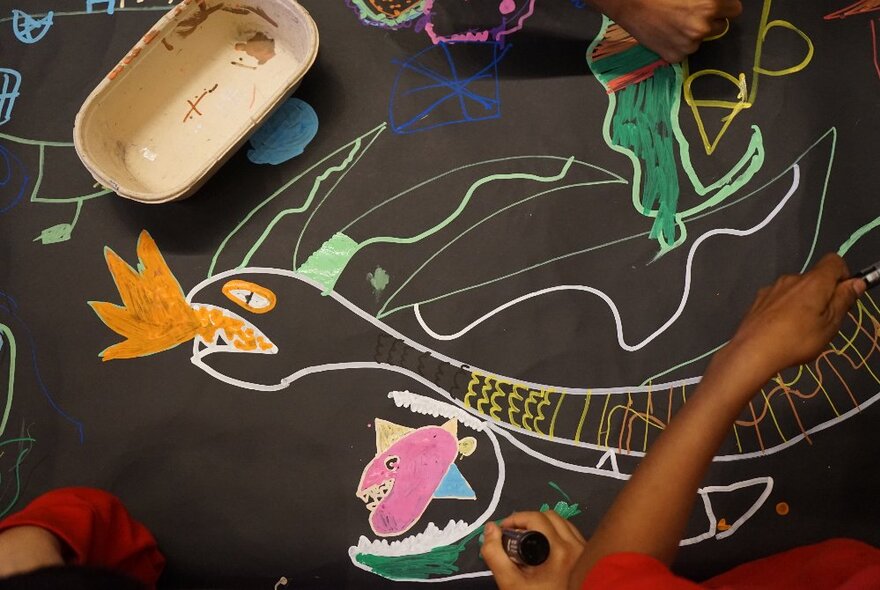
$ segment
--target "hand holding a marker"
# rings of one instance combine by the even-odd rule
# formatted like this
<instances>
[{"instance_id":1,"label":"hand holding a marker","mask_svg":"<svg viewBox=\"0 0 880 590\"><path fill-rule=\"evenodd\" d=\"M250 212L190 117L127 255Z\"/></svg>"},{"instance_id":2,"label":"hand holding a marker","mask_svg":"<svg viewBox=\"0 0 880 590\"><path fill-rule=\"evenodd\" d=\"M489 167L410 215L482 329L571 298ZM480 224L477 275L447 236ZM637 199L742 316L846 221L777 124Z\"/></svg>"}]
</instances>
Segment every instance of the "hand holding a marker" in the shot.
<instances>
[{"instance_id":1,"label":"hand holding a marker","mask_svg":"<svg viewBox=\"0 0 880 590\"><path fill-rule=\"evenodd\" d=\"M867 288L866 282L859 278L851 278L846 263L837 254L827 254L807 273L800 275L783 275L771 285L759 291L755 300L727 347L747 357L753 371L761 378L769 379L778 372L788 367L809 362L817 357L837 332L842 321L851 307Z\"/></svg>"},{"instance_id":2,"label":"hand holding a marker","mask_svg":"<svg viewBox=\"0 0 880 590\"><path fill-rule=\"evenodd\" d=\"M807 274L783 276L760 291L729 343L716 353L705 372L696 393L665 428L587 542L575 526L551 511L517 513L502 521L501 527L542 532L550 544L549 559L539 567L519 566L504 552L501 529L489 522L486 526L482 554L501 590L526 588L544 590L578 590L598 562L611 554L634 553L650 556L669 566L674 559L700 482L735 418L763 384L785 368L810 361L817 357L838 332L843 318L866 289L880 283L880 263L851 278L845 262L836 254L827 254Z\"/></svg>"},{"instance_id":3,"label":"hand holding a marker","mask_svg":"<svg viewBox=\"0 0 880 590\"><path fill-rule=\"evenodd\" d=\"M501 529L491 521L486 524L481 554L492 571L499 588L508 589L528 588L530 590L557 590L580 587L582 579L575 579L575 566L584 554L587 542L575 526L551 510L544 512L521 512L513 514L500 523L503 528L536 531L541 533L548 539L551 549L546 561L539 566L517 566L503 549Z\"/></svg>"}]
</instances>

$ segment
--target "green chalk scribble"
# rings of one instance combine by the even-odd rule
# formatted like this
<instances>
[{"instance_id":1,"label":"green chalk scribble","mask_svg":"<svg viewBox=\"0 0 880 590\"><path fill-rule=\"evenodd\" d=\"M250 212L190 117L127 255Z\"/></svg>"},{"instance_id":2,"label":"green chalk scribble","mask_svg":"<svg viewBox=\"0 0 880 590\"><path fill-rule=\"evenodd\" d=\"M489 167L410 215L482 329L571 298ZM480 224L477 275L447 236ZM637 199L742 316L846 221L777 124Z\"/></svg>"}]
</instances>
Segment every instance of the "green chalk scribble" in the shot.
<instances>
[{"instance_id":1,"label":"green chalk scribble","mask_svg":"<svg viewBox=\"0 0 880 590\"><path fill-rule=\"evenodd\" d=\"M664 65L657 68L649 78L614 91L608 86L613 80L643 67L660 57L637 45L617 55L594 60L592 55L613 22L604 16L602 27L587 51L587 62L597 79L609 93L609 104L603 126L603 136L609 148L627 157L633 165L633 206L639 213L654 220L649 237L657 241L660 247L659 256L684 243L687 238L686 220L720 204L750 181L762 167L765 159L762 134L755 125L746 152L730 170L707 187L697 175L690 157L690 147L680 127L679 117L683 79L681 65ZM683 212L677 212L680 194L679 169L685 173L698 196L708 196L703 202ZM676 142L680 161L676 160Z\"/></svg>"},{"instance_id":2,"label":"green chalk scribble","mask_svg":"<svg viewBox=\"0 0 880 590\"><path fill-rule=\"evenodd\" d=\"M331 291L342 272L358 248L358 243L342 233L336 233L328 240L296 270L322 285L325 291Z\"/></svg>"},{"instance_id":3,"label":"green chalk scribble","mask_svg":"<svg viewBox=\"0 0 880 590\"><path fill-rule=\"evenodd\" d=\"M390 275L383 269L379 266L377 266L375 271L371 273L367 273L367 280L370 284L374 292L374 294L377 300L380 298L384 290L390 282Z\"/></svg>"}]
</instances>

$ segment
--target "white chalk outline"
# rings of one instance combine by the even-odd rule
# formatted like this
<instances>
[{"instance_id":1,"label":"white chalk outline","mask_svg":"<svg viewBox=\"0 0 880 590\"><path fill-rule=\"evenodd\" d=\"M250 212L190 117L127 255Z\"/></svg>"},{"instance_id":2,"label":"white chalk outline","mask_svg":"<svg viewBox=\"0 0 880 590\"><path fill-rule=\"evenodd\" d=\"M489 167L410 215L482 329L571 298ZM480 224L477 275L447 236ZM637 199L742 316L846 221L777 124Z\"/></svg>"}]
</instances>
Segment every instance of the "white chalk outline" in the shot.
<instances>
[{"instance_id":1,"label":"white chalk outline","mask_svg":"<svg viewBox=\"0 0 880 590\"><path fill-rule=\"evenodd\" d=\"M686 260L683 293L679 306L669 319L652 333L639 343L632 345L626 343L623 333L623 322L618 308L610 296L599 289L585 285L559 285L527 293L499 306L473 321L457 332L450 334L440 334L429 327L423 317L420 310L421 304L414 304L413 311L416 319L426 334L437 340L448 341L457 339L494 316L513 306L531 299L553 293L567 291L584 292L597 296L607 304L614 318L618 343L621 348L629 352L637 351L646 346L663 333L679 319L687 304L691 290L693 260L697 250L706 240L719 235L746 237L756 233L771 223L795 194L800 185L800 164L794 164L791 169L793 173L792 184L787 194L761 222L747 230L720 228L703 233L691 246Z\"/></svg>"}]
</instances>

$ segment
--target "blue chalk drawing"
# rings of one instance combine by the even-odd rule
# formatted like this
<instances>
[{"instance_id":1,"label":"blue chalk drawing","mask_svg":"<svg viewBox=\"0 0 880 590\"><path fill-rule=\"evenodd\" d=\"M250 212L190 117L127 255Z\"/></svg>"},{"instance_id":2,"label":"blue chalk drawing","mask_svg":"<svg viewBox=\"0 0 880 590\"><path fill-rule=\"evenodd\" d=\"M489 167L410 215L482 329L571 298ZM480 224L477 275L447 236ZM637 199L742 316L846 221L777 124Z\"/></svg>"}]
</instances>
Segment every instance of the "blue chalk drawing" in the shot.
<instances>
[{"instance_id":1,"label":"blue chalk drawing","mask_svg":"<svg viewBox=\"0 0 880 590\"><path fill-rule=\"evenodd\" d=\"M20 343L20 351L24 357L27 352L25 348L29 349L32 370L38 387L49 404L56 413L75 428L79 442L84 443L84 424L66 412L55 400L43 380L39 365L37 349L33 334L30 329L18 313L18 304L12 296L0 290L0 325L6 326L10 329L23 333L24 341L20 338L16 338ZM6 323L10 318L12 323Z\"/></svg>"},{"instance_id":2,"label":"blue chalk drawing","mask_svg":"<svg viewBox=\"0 0 880 590\"><path fill-rule=\"evenodd\" d=\"M465 479L457 466L453 463L446 474L432 497L439 499L445 498L462 499L476 499L476 495L470 485Z\"/></svg>"},{"instance_id":3,"label":"blue chalk drawing","mask_svg":"<svg viewBox=\"0 0 880 590\"><path fill-rule=\"evenodd\" d=\"M12 9L13 25L13 31L17 39L21 42L27 44L32 44L41 40L46 34L53 23L54 12L50 11L40 18L35 17L16 9Z\"/></svg>"},{"instance_id":4,"label":"blue chalk drawing","mask_svg":"<svg viewBox=\"0 0 880 590\"><path fill-rule=\"evenodd\" d=\"M16 99L19 95L19 90L21 82L21 75L15 70L4 68L0 68L0 100L0 126L11 120L12 112Z\"/></svg>"},{"instance_id":5,"label":"blue chalk drawing","mask_svg":"<svg viewBox=\"0 0 880 590\"><path fill-rule=\"evenodd\" d=\"M307 102L292 97L282 105L254 134L249 141L252 147L246 154L251 163L278 165L301 154L317 133L319 121L315 111Z\"/></svg>"},{"instance_id":6,"label":"blue chalk drawing","mask_svg":"<svg viewBox=\"0 0 880 590\"><path fill-rule=\"evenodd\" d=\"M0 215L4 214L20 203L23 198L30 179L20 159L0 144Z\"/></svg>"},{"instance_id":7,"label":"blue chalk drawing","mask_svg":"<svg viewBox=\"0 0 880 590\"><path fill-rule=\"evenodd\" d=\"M116 7L116 0L86 0L86 12L90 14L95 12L95 5L106 5L106 13L111 16L114 12Z\"/></svg>"},{"instance_id":8,"label":"blue chalk drawing","mask_svg":"<svg viewBox=\"0 0 880 590\"><path fill-rule=\"evenodd\" d=\"M457 44L441 43L428 47L401 63L392 91L389 107L389 118L391 129L398 134L414 133L452 124L480 121L500 118L501 114L498 75L498 65L511 47L509 43L505 45L495 42ZM466 56L467 60L459 58L459 62L469 64L465 67L457 63L454 55L457 51ZM474 59L482 49L482 59Z\"/></svg>"},{"instance_id":9,"label":"blue chalk drawing","mask_svg":"<svg viewBox=\"0 0 880 590\"><path fill-rule=\"evenodd\" d=\"M586 1L584 0L571 0L571 4L576 8L578 9L582 9L586 8Z\"/></svg>"}]
</instances>

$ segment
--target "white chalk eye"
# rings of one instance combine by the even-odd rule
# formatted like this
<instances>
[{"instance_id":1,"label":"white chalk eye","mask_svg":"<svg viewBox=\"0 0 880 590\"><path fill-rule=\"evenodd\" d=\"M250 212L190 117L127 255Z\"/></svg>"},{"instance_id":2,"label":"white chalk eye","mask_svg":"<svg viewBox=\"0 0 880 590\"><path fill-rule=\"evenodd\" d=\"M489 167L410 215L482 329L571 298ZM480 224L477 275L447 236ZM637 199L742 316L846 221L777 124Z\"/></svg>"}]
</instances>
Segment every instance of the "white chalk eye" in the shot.
<instances>
[{"instance_id":1,"label":"white chalk eye","mask_svg":"<svg viewBox=\"0 0 880 590\"><path fill-rule=\"evenodd\" d=\"M394 471L398 468L399 457L395 456L389 456L385 461L385 467L390 471Z\"/></svg>"},{"instance_id":2,"label":"white chalk eye","mask_svg":"<svg viewBox=\"0 0 880 590\"><path fill-rule=\"evenodd\" d=\"M276 295L270 290L257 284L246 281L238 280L233 280L228 282L222 287L222 291L226 297L237 304L250 312L260 314L269 312L276 306Z\"/></svg>"},{"instance_id":3,"label":"white chalk eye","mask_svg":"<svg viewBox=\"0 0 880 590\"><path fill-rule=\"evenodd\" d=\"M272 305L272 302L266 297L256 292L243 289L234 289L229 291L229 295L235 298L238 302L246 304L248 308L253 311L266 309Z\"/></svg>"}]
</instances>

